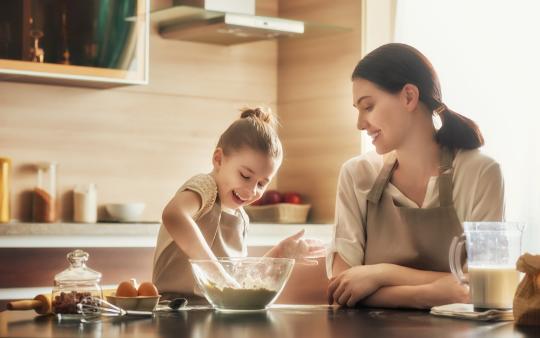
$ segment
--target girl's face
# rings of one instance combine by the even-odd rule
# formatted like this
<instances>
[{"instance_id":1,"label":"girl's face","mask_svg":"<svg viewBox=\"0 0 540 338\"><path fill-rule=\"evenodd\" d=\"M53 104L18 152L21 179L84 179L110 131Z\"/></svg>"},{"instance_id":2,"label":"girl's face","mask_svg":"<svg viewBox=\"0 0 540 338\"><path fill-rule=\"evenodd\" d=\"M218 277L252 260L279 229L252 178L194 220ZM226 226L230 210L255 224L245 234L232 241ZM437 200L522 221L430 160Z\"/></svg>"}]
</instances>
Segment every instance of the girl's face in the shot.
<instances>
[{"instance_id":1,"label":"girl's face","mask_svg":"<svg viewBox=\"0 0 540 338\"><path fill-rule=\"evenodd\" d=\"M389 93L381 89L373 83L367 80L359 78L353 80L353 105L359 112L357 126L359 130L365 130L372 140L372 142L378 154L385 154L397 148L402 144L407 133L411 126L411 114L407 114L411 109L411 102L405 86L402 91L396 94Z\"/></svg>"},{"instance_id":2,"label":"girl's face","mask_svg":"<svg viewBox=\"0 0 540 338\"><path fill-rule=\"evenodd\" d=\"M222 205L231 209L236 209L242 206L247 205L259 199L267 188L270 182L276 173L281 163L281 159L276 159L248 147L244 147L239 150L234 151L226 156L221 148L216 149L213 157L214 175L218 188L219 197Z\"/></svg>"}]
</instances>

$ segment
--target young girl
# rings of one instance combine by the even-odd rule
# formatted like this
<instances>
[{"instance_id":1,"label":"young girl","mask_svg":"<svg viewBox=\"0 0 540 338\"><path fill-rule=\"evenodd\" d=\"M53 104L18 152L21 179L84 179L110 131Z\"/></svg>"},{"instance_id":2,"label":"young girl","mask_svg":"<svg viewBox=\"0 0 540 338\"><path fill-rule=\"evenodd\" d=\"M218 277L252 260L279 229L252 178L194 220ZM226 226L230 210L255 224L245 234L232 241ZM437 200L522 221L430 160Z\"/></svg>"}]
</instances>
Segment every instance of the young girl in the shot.
<instances>
[{"instance_id":1,"label":"young girl","mask_svg":"<svg viewBox=\"0 0 540 338\"><path fill-rule=\"evenodd\" d=\"M361 60L353 71L353 105L358 111L358 129L366 131L371 138L378 154L370 153L351 159L343 165L339 178L336 211L335 252L330 255L327 266L332 279L328 287L329 301L352 307L358 303L371 306L429 308L436 305L467 302L469 298L468 289L458 283L449 272L448 253L452 238L463 233L461 223L465 221L501 221L504 216L504 184L499 164L478 150L483 143L483 138L476 124L469 119L451 110L443 103L438 78L427 58L411 46L394 43L379 47Z\"/></svg>"},{"instance_id":2,"label":"young girl","mask_svg":"<svg viewBox=\"0 0 540 338\"><path fill-rule=\"evenodd\" d=\"M159 231L154 260L153 281L162 295L172 297L183 296L195 299L194 290L195 282L188 259L216 259L216 257L243 257L247 255L246 239L249 221L243 207L260 198L281 165L283 154L281 143L277 135L272 114L259 108L243 110L239 119L232 123L221 136L213 155L213 172L197 175L185 182L165 208L162 217L163 223ZM302 239L303 230L281 242L269 251L265 256L296 258L299 263L314 263L309 258L320 257L324 251L324 246L318 241ZM235 281L229 281L234 285Z\"/></svg>"}]
</instances>

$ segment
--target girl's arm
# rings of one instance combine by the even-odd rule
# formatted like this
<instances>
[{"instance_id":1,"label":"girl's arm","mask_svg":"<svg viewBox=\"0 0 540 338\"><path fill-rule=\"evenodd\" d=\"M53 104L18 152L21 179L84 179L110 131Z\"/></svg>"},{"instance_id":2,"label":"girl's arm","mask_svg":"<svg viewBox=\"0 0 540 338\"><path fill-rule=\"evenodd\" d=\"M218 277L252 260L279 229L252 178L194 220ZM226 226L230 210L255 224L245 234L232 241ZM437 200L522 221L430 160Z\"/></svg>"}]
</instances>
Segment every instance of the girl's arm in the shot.
<instances>
[{"instance_id":1,"label":"girl's arm","mask_svg":"<svg viewBox=\"0 0 540 338\"><path fill-rule=\"evenodd\" d=\"M202 202L200 196L196 193L190 190L186 190L176 194L164 209L162 216L162 222L168 232L178 247L184 251L189 258L196 259L214 259L216 258L206 241L199 227L193 219L193 217L201 207Z\"/></svg>"}]
</instances>

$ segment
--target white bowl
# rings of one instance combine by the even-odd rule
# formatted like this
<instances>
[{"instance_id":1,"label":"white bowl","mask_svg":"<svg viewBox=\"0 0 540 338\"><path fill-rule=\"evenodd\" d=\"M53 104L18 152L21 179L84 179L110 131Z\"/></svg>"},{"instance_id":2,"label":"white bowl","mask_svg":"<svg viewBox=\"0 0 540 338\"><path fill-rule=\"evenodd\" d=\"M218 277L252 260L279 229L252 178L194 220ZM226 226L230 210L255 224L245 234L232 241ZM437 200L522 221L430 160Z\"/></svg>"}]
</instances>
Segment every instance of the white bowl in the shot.
<instances>
[{"instance_id":1,"label":"white bowl","mask_svg":"<svg viewBox=\"0 0 540 338\"><path fill-rule=\"evenodd\" d=\"M110 216L116 221L125 222L132 222L139 221L143 211L145 207L145 203L110 203L105 205L105 207Z\"/></svg>"}]
</instances>

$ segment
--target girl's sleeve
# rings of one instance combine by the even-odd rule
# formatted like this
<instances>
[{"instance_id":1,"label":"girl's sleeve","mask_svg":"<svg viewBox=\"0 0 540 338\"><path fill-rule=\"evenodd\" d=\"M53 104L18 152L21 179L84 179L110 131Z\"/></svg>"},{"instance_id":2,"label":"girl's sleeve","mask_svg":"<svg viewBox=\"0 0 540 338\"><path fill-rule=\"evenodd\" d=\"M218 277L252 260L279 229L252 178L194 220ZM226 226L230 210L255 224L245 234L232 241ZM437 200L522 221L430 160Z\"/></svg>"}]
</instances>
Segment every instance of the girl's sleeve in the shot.
<instances>
[{"instance_id":1,"label":"girl's sleeve","mask_svg":"<svg viewBox=\"0 0 540 338\"><path fill-rule=\"evenodd\" d=\"M503 221L505 218L505 206L504 181L500 166L497 162L491 162L480 174L478 178L478 183L474 192L474 205L472 210L471 219L473 221Z\"/></svg>"},{"instance_id":2,"label":"girl's sleeve","mask_svg":"<svg viewBox=\"0 0 540 338\"><path fill-rule=\"evenodd\" d=\"M356 189L354 179L350 172L348 172L347 167L343 166L341 169L338 181L335 215L335 224L334 233L331 250L330 249L326 261L327 276L332 277L332 270L334 253L338 253L345 263L351 266L362 265L364 261L365 237L365 208L367 201L359 198L355 191Z\"/></svg>"},{"instance_id":3,"label":"girl's sleeve","mask_svg":"<svg viewBox=\"0 0 540 338\"><path fill-rule=\"evenodd\" d=\"M188 180L177 192L188 190L192 191L199 195L201 199L201 207L193 217L195 220L206 213L211 210L216 200L217 196L217 186L214 180L210 175L206 174L201 174L193 177Z\"/></svg>"}]
</instances>

